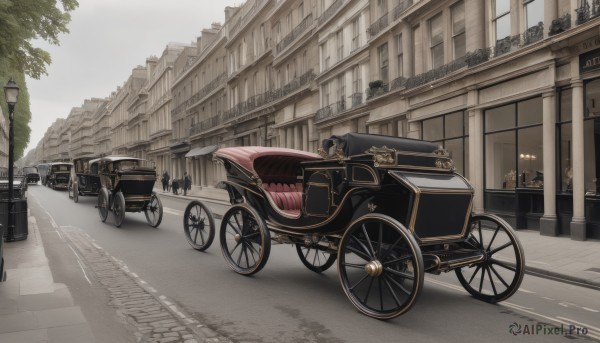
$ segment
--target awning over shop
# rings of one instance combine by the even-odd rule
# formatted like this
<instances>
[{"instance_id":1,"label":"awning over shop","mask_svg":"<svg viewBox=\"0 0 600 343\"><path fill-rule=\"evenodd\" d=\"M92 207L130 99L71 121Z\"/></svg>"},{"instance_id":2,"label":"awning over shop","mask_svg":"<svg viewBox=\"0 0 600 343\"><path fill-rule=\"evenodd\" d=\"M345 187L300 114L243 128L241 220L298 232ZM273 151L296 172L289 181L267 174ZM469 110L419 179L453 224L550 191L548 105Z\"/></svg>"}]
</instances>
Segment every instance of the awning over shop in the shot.
<instances>
[{"instance_id":1,"label":"awning over shop","mask_svg":"<svg viewBox=\"0 0 600 343\"><path fill-rule=\"evenodd\" d=\"M185 156L187 158L195 157L197 156L201 156L214 152L219 147L216 145L209 145L209 146L194 148L188 152Z\"/></svg>"}]
</instances>

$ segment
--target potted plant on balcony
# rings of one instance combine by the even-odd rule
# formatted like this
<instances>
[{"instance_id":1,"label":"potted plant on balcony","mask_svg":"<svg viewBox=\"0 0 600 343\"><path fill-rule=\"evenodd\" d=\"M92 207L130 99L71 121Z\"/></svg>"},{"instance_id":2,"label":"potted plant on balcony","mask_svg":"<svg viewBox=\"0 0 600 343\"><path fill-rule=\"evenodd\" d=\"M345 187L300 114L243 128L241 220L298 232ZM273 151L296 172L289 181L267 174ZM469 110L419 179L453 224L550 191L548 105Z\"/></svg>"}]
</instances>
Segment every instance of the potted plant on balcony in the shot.
<instances>
[{"instance_id":1,"label":"potted plant on balcony","mask_svg":"<svg viewBox=\"0 0 600 343\"><path fill-rule=\"evenodd\" d=\"M384 94L386 91L387 85L381 80L377 80L375 81L369 82L369 87L367 91L367 95L369 99L370 98Z\"/></svg>"}]
</instances>

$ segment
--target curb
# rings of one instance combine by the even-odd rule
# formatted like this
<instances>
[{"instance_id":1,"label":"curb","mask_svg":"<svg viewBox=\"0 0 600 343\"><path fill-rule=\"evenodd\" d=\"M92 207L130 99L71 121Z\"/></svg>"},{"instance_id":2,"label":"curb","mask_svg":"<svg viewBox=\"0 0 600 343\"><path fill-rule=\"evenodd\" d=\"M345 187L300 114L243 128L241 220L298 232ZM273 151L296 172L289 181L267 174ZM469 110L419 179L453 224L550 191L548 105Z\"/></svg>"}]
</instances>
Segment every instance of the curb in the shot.
<instances>
[{"instance_id":1,"label":"curb","mask_svg":"<svg viewBox=\"0 0 600 343\"><path fill-rule=\"evenodd\" d=\"M595 282L587 279L581 278L574 276L555 272L536 267L525 266L525 273L529 275L535 276L552 280L560 282L567 283L591 289L600 290L600 282Z\"/></svg>"}]
</instances>

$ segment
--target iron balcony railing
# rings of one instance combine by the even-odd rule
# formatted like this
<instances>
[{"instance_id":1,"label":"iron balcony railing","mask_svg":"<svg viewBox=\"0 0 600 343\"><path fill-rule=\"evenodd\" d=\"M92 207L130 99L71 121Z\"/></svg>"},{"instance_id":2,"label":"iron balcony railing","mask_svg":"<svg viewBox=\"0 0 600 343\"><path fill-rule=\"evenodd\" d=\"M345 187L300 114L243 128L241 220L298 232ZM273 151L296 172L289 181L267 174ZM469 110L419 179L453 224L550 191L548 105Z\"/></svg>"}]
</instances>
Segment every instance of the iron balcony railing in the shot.
<instances>
[{"instance_id":1,"label":"iron balcony railing","mask_svg":"<svg viewBox=\"0 0 600 343\"><path fill-rule=\"evenodd\" d=\"M563 32L571 28L571 16L568 12L562 16L558 18L553 20L549 29L549 35L552 36Z\"/></svg>"},{"instance_id":2,"label":"iron balcony railing","mask_svg":"<svg viewBox=\"0 0 600 343\"><path fill-rule=\"evenodd\" d=\"M329 6L322 14L318 19L318 25L320 26L330 19L343 4L343 3L348 0L337 0Z\"/></svg>"},{"instance_id":3,"label":"iron balcony railing","mask_svg":"<svg viewBox=\"0 0 600 343\"><path fill-rule=\"evenodd\" d=\"M279 54L287 47L305 32L313 23L313 19L312 14L310 14L304 18L300 24L298 25L287 35L277 44L276 49L276 53Z\"/></svg>"},{"instance_id":4,"label":"iron balcony railing","mask_svg":"<svg viewBox=\"0 0 600 343\"><path fill-rule=\"evenodd\" d=\"M341 100L317 110L315 117L315 122L317 123L337 116L346 110L346 105L345 100Z\"/></svg>"},{"instance_id":5,"label":"iron balcony railing","mask_svg":"<svg viewBox=\"0 0 600 343\"><path fill-rule=\"evenodd\" d=\"M378 20L371 24L367 30L367 32L370 36L372 38L385 29L389 24L389 13L386 12L385 14L381 16Z\"/></svg>"},{"instance_id":6,"label":"iron balcony railing","mask_svg":"<svg viewBox=\"0 0 600 343\"><path fill-rule=\"evenodd\" d=\"M302 87L307 85L314 80L315 76L313 69L311 69L299 77L296 78L284 86L277 89L268 91L254 96L243 102L237 104L237 105L223 113L223 122L227 121L240 116L253 110L279 100L288 95L298 90Z\"/></svg>"},{"instance_id":7,"label":"iron balcony railing","mask_svg":"<svg viewBox=\"0 0 600 343\"><path fill-rule=\"evenodd\" d=\"M173 109L171 112L171 116L176 116L195 103L202 99L220 86L224 84L227 79L227 73L222 73L216 78L211 81L204 87L199 91Z\"/></svg>"},{"instance_id":8,"label":"iron balcony railing","mask_svg":"<svg viewBox=\"0 0 600 343\"><path fill-rule=\"evenodd\" d=\"M582 0L580 7L576 11L576 25L580 25L600 15L600 1L594 0L591 9L587 0Z\"/></svg>"},{"instance_id":9,"label":"iron balcony railing","mask_svg":"<svg viewBox=\"0 0 600 343\"><path fill-rule=\"evenodd\" d=\"M352 108L354 108L362 104L363 102L363 93L357 92L358 93L354 93L349 97L351 98L351 102Z\"/></svg>"},{"instance_id":10,"label":"iron balcony railing","mask_svg":"<svg viewBox=\"0 0 600 343\"><path fill-rule=\"evenodd\" d=\"M394 9L392 15L393 15L393 19L394 21L398 19L413 3L413 0L402 0Z\"/></svg>"}]
</instances>

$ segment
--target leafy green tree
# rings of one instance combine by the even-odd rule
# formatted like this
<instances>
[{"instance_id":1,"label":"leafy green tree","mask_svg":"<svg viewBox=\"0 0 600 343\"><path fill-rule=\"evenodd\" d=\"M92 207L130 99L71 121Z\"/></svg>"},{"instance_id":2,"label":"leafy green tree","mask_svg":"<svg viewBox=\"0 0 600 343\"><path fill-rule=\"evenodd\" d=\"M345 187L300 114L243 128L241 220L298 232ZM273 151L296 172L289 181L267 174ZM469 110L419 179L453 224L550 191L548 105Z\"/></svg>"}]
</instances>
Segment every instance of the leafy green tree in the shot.
<instances>
[{"instance_id":1,"label":"leafy green tree","mask_svg":"<svg viewBox=\"0 0 600 343\"><path fill-rule=\"evenodd\" d=\"M42 39L54 45L59 45L59 34L69 32L67 25L70 21L70 12L77 8L78 4L77 0L60 0L61 6L57 4L58 0L0 0L0 58L9 60L9 67L22 71L29 76L38 80L42 74L47 74L46 68L51 62L50 54L43 49L34 47L31 42L34 39Z\"/></svg>"},{"instance_id":2,"label":"leafy green tree","mask_svg":"<svg viewBox=\"0 0 600 343\"><path fill-rule=\"evenodd\" d=\"M69 32L67 25L70 21L70 12L78 7L78 0L0 0L0 87L4 86L11 77L16 81L20 89L18 104L15 108L13 127L14 127L14 157L15 161L22 157L30 138L31 130L29 126L31 119L31 114L29 106L29 96L25 80L25 75L38 80L42 74L47 74L46 68L51 62L50 54L41 48L37 48L32 45L32 39L42 39L54 45L59 45L59 34ZM8 111L5 101L0 102L8 126Z\"/></svg>"}]
</instances>

